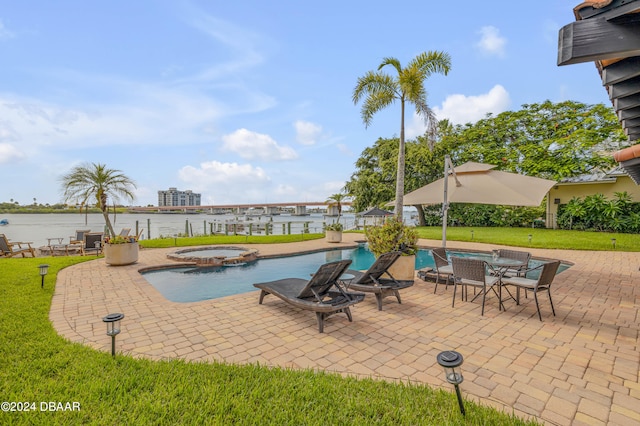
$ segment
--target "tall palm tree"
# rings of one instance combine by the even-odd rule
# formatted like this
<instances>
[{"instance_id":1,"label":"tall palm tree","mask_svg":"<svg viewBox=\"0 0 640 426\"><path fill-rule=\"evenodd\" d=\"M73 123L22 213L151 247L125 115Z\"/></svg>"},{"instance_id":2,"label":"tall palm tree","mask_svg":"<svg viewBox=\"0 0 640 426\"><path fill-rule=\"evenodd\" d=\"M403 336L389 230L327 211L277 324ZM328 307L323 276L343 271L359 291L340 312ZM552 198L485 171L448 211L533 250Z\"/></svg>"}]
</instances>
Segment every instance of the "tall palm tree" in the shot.
<instances>
[{"instance_id":1,"label":"tall palm tree","mask_svg":"<svg viewBox=\"0 0 640 426\"><path fill-rule=\"evenodd\" d=\"M109 217L108 204L109 199L112 199L114 203L122 196L132 201L135 197L133 191L136 187L135 182L123 174L120 170L108 169L106 165L93 163L89 164L87 163L73 168L70 172L66 174L61 178L61 182L64 189L65 202L72 200L88 207L91 203L87 201L93 198L102 212L108 231L111 236L116 236Z\"/></svg>"},{"instance_id":2,"label":"tall palm tree","mask_svg":"<svg viewBox=\"0 0 640 426\"><path fill-rule=\"evenodd\" d=\"M437 126L437 121L435 115L428 105L424 81L434 73L448 74L451 66L451 58L446 52L431 51L421 53L409 62L407 66L403 68L398 59L391 57L384 58L376 71L369 71L363 76L359 78L352 97L354 104L365 98L361 109L362 120L367 128L370 124L373 117L377 112L399 100L401 108L401 116L400 139L397 164L395 215L402 222L405 164L405 102L414 103L416 114L424 119L427 130L428 140L433 140ZM389 64L397 70L397 76L393 77L380 70Z\"/></svg>"}]
</instances>

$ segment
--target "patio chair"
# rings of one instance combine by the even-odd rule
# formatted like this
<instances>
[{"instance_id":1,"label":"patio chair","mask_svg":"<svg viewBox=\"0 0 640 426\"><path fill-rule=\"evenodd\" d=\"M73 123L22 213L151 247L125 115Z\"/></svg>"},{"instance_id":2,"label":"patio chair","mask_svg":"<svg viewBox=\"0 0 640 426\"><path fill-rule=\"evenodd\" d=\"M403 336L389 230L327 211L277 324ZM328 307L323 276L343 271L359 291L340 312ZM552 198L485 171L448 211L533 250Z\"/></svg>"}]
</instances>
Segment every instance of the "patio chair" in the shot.
<instances>
[{"instance_id":1,"label":"patio chair","mask_svg":"<svg viewBox=\"0 0 640 426\"><path fill-rule=\"evenodd\" d=\"M531 253L523 251L514 250L506 249L499 249L497 252L499 257L504 258L512 259L521 261L525 264L519 268L510 268L505 271L503 275L504 277L513 276L521 276L528 268L528 264L531 258Z\"/></svg>"},{"instance_id":2,"label":"patio chair","mask_svg":"<svg viewBox=\"0 0 640 426\"><path fill-rule=\"evenodd\" d=\"M96 233L88 232L83 235L83 241L81 247L81 255L85 255L89 254L93 252L97 255L101 254L103 250L103 244L102 240L104 234L100 232L101 233Z\"/></svg>"},{"instance_id":3,"label":"patio chair","mask_svg":"<svg viewBox=\"0 0 640 426\"><path fill-rule=\"evenodd\" d=\"M84 239L84 234L91 232L90 230L75 230L75 234L74 236L70 236L70 244L82 244Z\"/></svg>"},{"instance_id":4,"label":"patio chair","mask_svg":"<svg viewBox=\"0 0 640 426\"><path fill-rule=\"evenodd\" d=\"M455 304L456 291L459 284L462 286L462 300L468 300L468 286L481 289L481 292L476 294L473 298L472 303L477 297L482 296L482 306L481 315L484 315L486 296L491 289L498 298L500 308L502 305L501 297L494 287L499 285L500 278L487 273L487 270L491 271L493 269L484 260L455 256L451 258L452 264L454 288L452 306L453 308Z\"/></svg>"},{"instance_id":5,"label":"patio chair","mask_svg":"<svg viewBox=\"0 0 640 426\"><path fill-rule=\"evenodd\" d=\"M520 305L520 288L525 289L525 291L532 291L534 295L537 310L540 321L542 321L540 308L537 293L546 291L548 294L553 315L555 316L555 312L551 296L550 289L558 269L560 265L560 261L551 261L530 269L523 271L525 275L535 270L540 270L540 276L536 279L530 279L523 276L518 276L503 278L502 283L503 286L512 286L516 287L516 304Z\"/></svg>"},{"instance_id":6,"label":"patio chair","mask_svg":"<svg viewBox=\"0 0 640 426\"><path fill-rule=\"evenodd\" d=\"M118 236L122 237L126 237L130 235L129 234L131 230L131 228L122 228L118 235Z\"/></svg>"},{"instance_id":7,"label":"patio chair","mask_svg":"<svg viewBox=\"0 0 640 426\"><path fill-rule=\"evenodd\" d=\"M324 320L331 315L342 312L347 315L349 322L352 322L352 316L349 307L364 300L365 294L346 291L338 285L337 280L345 271L351 263L351 260L342 260L324 264L313 274L310 280L298 278L287 278L269 282L252 284L261 290L258 303L262 305L265 295L272 294L295 307L305 310L310 310L316 313L319 332L324 333Z\"/></svg>"},{"instance_id":8,"label":"patio chair","mask_svg":"<svg viewBox=\"0 0 640 426\"><path fill-rule=\"evenodd\" d=\"M410 287L414 284L414 280L397 280L390 274L388 270L392 265L401 255L401 251L395 251L382 254L376 260L365 272L353 270L346 271L347 274L353 274L354 277L347 287L352 290L375 294L378 310L382 310L382 302L384 298L394 294L399 304L401 301L399 290Z\"/></svg>"},{"instance_id":9,"label":"patio chair","mask_svg":"<svg viewBox=\"0 0 640 426\"><path fill-rule=\"evenodd\" d=\"M444 276L445 280L445 285L448 289L449 281L452 278L453 272L452 266L447 258L446 249L442 247L431 249L432 255L434 259L436 278L435 286L434 290L434 294L436 293L439 282L441 276Z\"/></svg>"},{"instance_id":10,"label":"patio chair","mask_svg":"<svg viewBox=\"0 0 640 426\"><path fill-rule=\"evenodd\" d=\"M35 249L31 247L31 242L10 242L4 234L0 234L0 257L12 257L20 254L23 258L27 254L31 254L31 257L36 257Z\"/></svg>"}]
</instances>

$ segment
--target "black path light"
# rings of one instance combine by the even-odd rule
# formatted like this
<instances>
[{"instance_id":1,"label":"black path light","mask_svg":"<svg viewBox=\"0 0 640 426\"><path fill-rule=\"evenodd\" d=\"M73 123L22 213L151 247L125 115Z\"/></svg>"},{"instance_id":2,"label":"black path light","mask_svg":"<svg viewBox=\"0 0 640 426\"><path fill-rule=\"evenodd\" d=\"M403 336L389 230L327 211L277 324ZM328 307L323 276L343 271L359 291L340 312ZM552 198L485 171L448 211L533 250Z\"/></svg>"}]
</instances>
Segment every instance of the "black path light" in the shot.
<instances>
[{"instance_id":1,"label":"black path light","mask_svg":"<svg viewBox=\"0 0 640 426\"><path fill-rule=\"evenodd\" d=\"M39 273L41 277L41 288L45 287L44 286L44 281L46 274L47 276L49 265L47 264L41 264L37 267L39 268Z\"/></svg>"},{"instance_id":2,"label":"black path light","mask_svg":"<svg viewBox=\"0 0 640 426\"><path fill-rule=\"evenodd\" d=\"M111 313L101 319L105 322L107 326L107 335L112 337L112 356L115 356L115 339L116 335L120 333L120 321L124 318L124 314L120 313Z\"/></svg>"},{"instance_id":3,"label":"black path light","mask_svg":"<svg viewBox=\"0 0 640 426\"><path fill-rule=\"evenodd\" d=\"M614 250L616 249L616 238L611 238L611 242Z\"/></svg>"},{"instance_id":4,"label":"black path light","mask_svg":"<svg viewBox=\"0 0 640 426\"><path fill-rule=\"evenodd\" d=\"M459 388L459 384L463 382L463 377L460 368L463 362L463 358L461 354L455 351L444 351L437 355L437 363L444 368L446 378L447 382L453 384L455 388L460 410L463 416L466 415L461 395Z\"/></svg>"}]
</instances>

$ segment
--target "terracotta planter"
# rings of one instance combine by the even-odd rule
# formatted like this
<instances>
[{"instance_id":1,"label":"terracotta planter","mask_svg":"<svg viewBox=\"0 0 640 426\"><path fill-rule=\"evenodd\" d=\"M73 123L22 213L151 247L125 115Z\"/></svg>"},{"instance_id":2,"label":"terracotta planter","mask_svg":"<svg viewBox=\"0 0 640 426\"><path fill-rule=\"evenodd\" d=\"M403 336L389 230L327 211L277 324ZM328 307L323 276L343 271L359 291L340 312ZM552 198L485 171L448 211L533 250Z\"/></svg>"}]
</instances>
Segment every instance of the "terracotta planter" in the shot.
<instances>
[{"instance_id":1,"label":"terracotta planter","mask_svg":"<svg viewBox=\"0 0 640 426\"><path fill-rule=\"evenodd\" d=\"M415 265L416 255L411 255L409 256L400 256L393 264L389 269L389 273L397 280L415 280Z\"/></svg>"},{"instance_id":2,"label":"terracotta planter","mask_svg":"<svg viewBox=\"0 0 640 426\"><path fill-rule=\"evenodd\" d=\"M119 266L132 264L138 261L139 246L137 242L132 243L116 244L105 244L104 247L105 262L110 265L115 266Z\"/></svg>"},{"instance_id":3,"label":"terracotta planter","mask_svg":"<svg viewBox=\"0 0 640 426\"><path fill-rule=\"evenodd\" d=\"M342 241L342 231L326 230L326 241L332 243L338 243Z\"/></svg>"}]
</instances>

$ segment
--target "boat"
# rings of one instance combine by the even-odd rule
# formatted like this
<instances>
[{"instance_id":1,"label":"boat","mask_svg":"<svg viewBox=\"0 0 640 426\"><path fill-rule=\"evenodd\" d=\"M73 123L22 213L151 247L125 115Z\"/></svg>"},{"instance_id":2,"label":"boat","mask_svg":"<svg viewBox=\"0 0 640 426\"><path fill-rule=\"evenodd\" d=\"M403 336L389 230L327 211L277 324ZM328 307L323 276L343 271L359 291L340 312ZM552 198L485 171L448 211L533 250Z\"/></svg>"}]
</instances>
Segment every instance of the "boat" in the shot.
<instances>
[{"instance_id":1,"label":"boat","mask_svg":"<svg viewBox=\"0 0 640 426\"><path fill-rule=\"evenodd\" d=\"M6 219L1 219L0 222L0 226L8 225L9 223L10 222Z\"/></svg>"}]
</instances>

